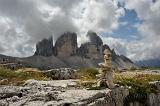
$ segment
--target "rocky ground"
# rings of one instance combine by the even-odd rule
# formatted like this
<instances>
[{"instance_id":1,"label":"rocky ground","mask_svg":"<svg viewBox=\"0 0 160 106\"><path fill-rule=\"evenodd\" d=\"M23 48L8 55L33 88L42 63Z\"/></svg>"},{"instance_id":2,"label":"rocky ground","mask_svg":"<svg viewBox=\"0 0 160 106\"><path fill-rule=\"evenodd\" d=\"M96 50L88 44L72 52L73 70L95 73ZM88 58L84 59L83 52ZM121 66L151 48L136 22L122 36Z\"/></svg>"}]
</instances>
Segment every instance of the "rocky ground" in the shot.
<instances>
[{"instance_id":1,"label":"rocky ground","mask_svg":"<svg viewBox=\"0 0 160 106\"><path fill-rule=\"evenodd\" d=\"M160 75L160 70L156 69L157 70L146 70L148 69L144 70L142 72L142 70L128 71L124 71L123 73L123 71L120 73L119 74L123 76L132 76L133 77L137 75L147 75L145 74L150 75Z\"/></svg>"},{"instance_id":2,"label":"rocky ground","mask_svg":"<svg viewBox=\"0 0 160 106\"><path fill-rule=\"evenodd\" d=\"M128 90L123 87L115 88L111 90L110 89L96 90L87 90L82 88L77 85L77 80L63 80L47 81L43 81L29 80L22 86L6 86L0 87L0 106L87 106L106 106L104 105L111 106L123 106L123 99L129 94Z\"/></svg>"},{"instance_id":3,"label":"rocky ground","mask_svg":"<svg viewBox=\"0 0 160 106\"><path fill-rule=\"evenodd\" d=\"M160 102L160 70L150 70L140 71L140 70L120 72L114 73L114 78L116 85L115 89L101 88L92 88L89 84L91 84L90 82L96 81L95 77L97 72L96 73L96 69L84 69L80 71L74 70L70 68L65 68L46 70L45 69L42 73L39 69L26 68L20 69L15 71L11 70L1 69L0 74L0 78L4 78L0 81L9 81L12 83L1 83L7 85L0 85L0 106L159 106ZM25 82L19 86L14 85L12 80L16 81L22 80L22 77ZM51 78L46 80L45 76L41 76L44 74ZM83 77L77 77L77 71ZM37 80L33 80L34 78L38 78ZM84 81L84 77L87 81ZM129 91L135 91L132 93ZM87 88L91 87L90 89ZM8 74L5 73L8 72Z\"/></svg>"}]
</instances>

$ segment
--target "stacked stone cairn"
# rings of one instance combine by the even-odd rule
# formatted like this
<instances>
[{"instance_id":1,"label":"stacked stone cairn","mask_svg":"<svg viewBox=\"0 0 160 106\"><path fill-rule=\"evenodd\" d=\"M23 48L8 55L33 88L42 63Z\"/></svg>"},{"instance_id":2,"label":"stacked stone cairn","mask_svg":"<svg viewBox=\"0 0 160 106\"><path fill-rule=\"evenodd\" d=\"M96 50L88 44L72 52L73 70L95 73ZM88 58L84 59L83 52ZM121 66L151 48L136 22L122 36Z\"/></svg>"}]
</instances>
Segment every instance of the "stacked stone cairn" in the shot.
<instances>
[{"instance_id":1,"label":"stacked stone cairn","mask_svg":"<svg viewBox=\"0 0 160 106\"><path fill-rule=\"evenodd\" d=\"M100 66L99 73L101 74L98 75L99 79L97 85L99 87L107 86L109 88L114 88L115 84L114 86L113 80L113 76L112 63L112 59L111 52L107 49L105 49L104 52L104 63L100 63L99 66Z\"/></svg>"}]
</instances>

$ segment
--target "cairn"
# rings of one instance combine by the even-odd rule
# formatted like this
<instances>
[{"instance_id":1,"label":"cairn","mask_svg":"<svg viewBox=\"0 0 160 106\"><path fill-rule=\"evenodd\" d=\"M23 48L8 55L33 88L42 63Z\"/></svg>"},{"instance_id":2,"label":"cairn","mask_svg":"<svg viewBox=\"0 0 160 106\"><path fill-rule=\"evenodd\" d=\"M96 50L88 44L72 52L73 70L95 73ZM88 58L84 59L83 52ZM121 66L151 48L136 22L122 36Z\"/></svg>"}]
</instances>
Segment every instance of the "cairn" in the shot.
<instances>
[{"instance_id":1,"label":"cairn","mask_svg":"<svg viewBox=\"0 0 160 106\"><path fill-rule=\"evenodd\" d=\"M99 87L107 86L109 88L114 88L113 77L112 63L112 59L111 52L107 49L105 49L104 52L104 63L100 63L99 65L100 67L99 71L100 75L99 73L99 79L97 85Z\"/></svg>"}]
</instances>

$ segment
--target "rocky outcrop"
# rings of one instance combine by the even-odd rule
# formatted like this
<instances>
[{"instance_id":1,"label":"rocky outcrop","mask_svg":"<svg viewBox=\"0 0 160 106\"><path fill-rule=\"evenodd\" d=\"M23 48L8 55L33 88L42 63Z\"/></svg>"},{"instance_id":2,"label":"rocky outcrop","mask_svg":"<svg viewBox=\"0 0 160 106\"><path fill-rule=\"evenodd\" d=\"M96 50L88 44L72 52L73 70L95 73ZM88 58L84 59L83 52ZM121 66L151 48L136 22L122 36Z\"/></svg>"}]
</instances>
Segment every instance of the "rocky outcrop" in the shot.
<instances>
[{"instance_id":1,"label":"rocky outcrop","mask_svg":"<svg viewBox=\"0 0 160 106\"><path fill-rule=\"evenodd\" d=\"M60 80L46 81L28 80L25 82L23 86L1 86L0 89L0 106L51 106L67 106L65 105L74 106L159 106L160 102L160 93L141 93L129 94L129 90L126 88L122 86L120 87L116 87L112 89L108 89L94 90L89 90L82 88L77 82L80 80L73 80L69 79L71 80ZM156 83L151 83L154 84Z\"/></svg>"},{"instance_id":2,"label":"rocky outcrop","mask_svg":"<svg viewBox=\"0 0 160 106\"><path fill-rule=\"evenodd\" d=\"M36 44L36 48L35 55L46 56L52 56L53 54L53 40L51 36L49 39L44 39Z\"/></svg>"},{"instance_id":3,"label":"rocky outcrop","mask_svg":"<svg viewBox=\"0 0 160 106\"><path fill-rule=\"evenodd\" d=\"M159 106L160 102L160 93L136 93L134 94L130 94L127 96L126 97L124 100L124 106Z\"/></svg>"},{"instance_id":4,"label":"rocky outcrop","mask_svg":"<svg viewBox=\"0 0 160 106\"><path fill-rule=\"evenodd\" d=\"M55 42L55 47L54 52L55 56L62 57L67 57L72 56L77 54L77 37L76 33L73 33L67 32L65 33L57 39L56 44Z\"/></svg>"},{"instance_id":5,"label":"rocky outcrop","mask_svg":"<svg viewBox=\"0 0 160 106\"><path fill-rule=\"evenodd\" d=\"M123 106L123 100L128 94L128 90L124 88L119 87L111 90L110 89L96 90L87 90L79 87L79 86L76 82L76 80L61 80L49 81L45 81L27 80L23 87L13 86L0 87L0 105L3 106L29 106Z\"/></svg>"},{"instance_id":6,"label":"rocky outcrop","mask_svg":"<svg viewBox=\"0 0 160 106\"><path fill-rule=\"evenodd\" d=\"M43 72L44 74L52 79L57 80L61 80L74 79L76 78L76 70L69 68L61 68L57 69L53 69L49 70Z\"/></svg>"},{"instance_id":7,"label":"rocky outcrop","mask_svg":"<svg viewBox=\"0 0 160 106\"><path fill-rule=\"evenodd\" d=\"M157 89L157 91L158 89L160 93L160 81L154 81L149 83L152 87Z\"/></svg>"},{"instance_id":8,"label":"rocky outcrop","mask_svg":"<svg viewBox=\"0 0 160 106\"><path fill-rule=\"evenodd\" d=\"M87 37L88 37L90 41L83 44L81 46L79 49L79 54L80 56L92 59L102 59L103 55L103 49L102 51L103 47L103 43L101 39L95 32L90 31L87 33Z\"/></svg>"},{"instance_id":9,"label":"rocky outcrop","mask_svg":"<svg viewBox=\"0 0 160 106\"><path fill-rule=\"evenodd\" d=\"M159 106L160 102L160 81L154 81L149 83L152 87L156 89L157 90L156 92L158 93L149 93L149 92L147 93L143 93L145 92L141 93L132 93L125 97L124 102L124 106Z\"/></svg>"}]
</instances>

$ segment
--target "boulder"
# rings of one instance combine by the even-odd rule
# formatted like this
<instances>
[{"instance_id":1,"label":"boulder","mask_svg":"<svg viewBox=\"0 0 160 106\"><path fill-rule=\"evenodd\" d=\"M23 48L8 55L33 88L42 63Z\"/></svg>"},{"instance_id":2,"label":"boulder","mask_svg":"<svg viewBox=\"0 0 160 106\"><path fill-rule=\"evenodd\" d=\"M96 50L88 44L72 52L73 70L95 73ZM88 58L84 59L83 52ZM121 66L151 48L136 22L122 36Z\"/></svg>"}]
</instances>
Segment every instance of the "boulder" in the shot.
<instances>
[{"instance_id":1,"label":"boulder","mask_svg":"<svg viewBox=\"0 0 160 106\"><path fill-rule=\"evenodd\" d=\"M55 43L55 47L54 52L55 56L62 57L67 57L72 56L77 54L77 37L76 33L67 32L65 33L61 36L59 37Z\"/></svg>"},{"instance_id":2,"label":"boulder","mask_svg":"<svg viewBox=\"0 0 160 106\"><path fill-rule=\"evenodd\" d=\"M149 82L150 85L155 88L159 90L160 92L160 81L152 81L154 82Z\"/></svg>"},{"instance_id":3,"label":"boulder","mask_svg":"<svg viewBox=\"0 0 160 106\"><path fill-rule=\"evenodd\" d=\"M34 55L47 56L52 56L53 54L53 48L54 50L53 44L53 40L51 36L49 39L44 39L37 43L36 46L36 51Z\"/></svg>"},{"instance_id":4,"label":"boulder","mask_svg":"<svg viewBox=\"0 0 160 106\"><path fill-rule=\"evenodd\" d=\"M76 73L75 72L76 70L69 68L60 68L58 69L54 69L48 70L44 72L46 75L54 80L62 80L71 79L75 79L76 77Z\"/></svg>"}]
</instances>

